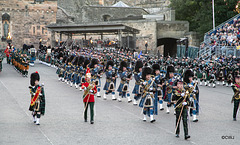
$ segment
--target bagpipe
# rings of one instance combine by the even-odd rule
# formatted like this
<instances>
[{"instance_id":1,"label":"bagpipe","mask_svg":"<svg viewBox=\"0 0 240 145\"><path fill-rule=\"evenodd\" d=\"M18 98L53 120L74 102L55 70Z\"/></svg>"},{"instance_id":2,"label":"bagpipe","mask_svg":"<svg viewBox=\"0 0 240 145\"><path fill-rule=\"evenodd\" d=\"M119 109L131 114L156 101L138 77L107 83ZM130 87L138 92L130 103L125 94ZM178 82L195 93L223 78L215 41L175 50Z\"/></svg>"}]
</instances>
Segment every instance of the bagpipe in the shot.
<instances>
[{"instance_id":1,"label":"bagpipe","mask_svg":"<svg viewBox=\"0 0 240 145\"><path fill-rule=\"evenodd\" d=\"M142 98L146 97L147 93L148 93L150 88L153 84L155 80L154 76L153 78L152 76L151 83L149 83L146 85L145 86L143 90L143 91L142 95L143 93ZM142 84L144 87L144 82Z\"/></svg>"},{"instance_id":2,"label":"bagpipe","mask_svg":"<svg viewBox=\"0 0 240 145\"><path fill-rule=\"evenodd\" d=\"M149 107L153 106L153 100L154 96L152 92L149 94L148 93L150 92L150 88L152 87L155 80L154 76L153 78L152 76L151 83L149 83L146 85L145 86L143 90L143 93L142 98L145 98L146 97L143 108L145 107Z\"/></svg>"},{"instance_id":3,"label":"bagpipe","mask_svg":"<svg viewBox=\"0 0 240 145\"><path fill-rule=\"evenodd\" d=\"M93 82L89 83L89 85L84 92L83 99L89 94L90 94L90 90L92 90L96 85L95 86L95 81L91 81Z\"/></svg>"}]
</instances>

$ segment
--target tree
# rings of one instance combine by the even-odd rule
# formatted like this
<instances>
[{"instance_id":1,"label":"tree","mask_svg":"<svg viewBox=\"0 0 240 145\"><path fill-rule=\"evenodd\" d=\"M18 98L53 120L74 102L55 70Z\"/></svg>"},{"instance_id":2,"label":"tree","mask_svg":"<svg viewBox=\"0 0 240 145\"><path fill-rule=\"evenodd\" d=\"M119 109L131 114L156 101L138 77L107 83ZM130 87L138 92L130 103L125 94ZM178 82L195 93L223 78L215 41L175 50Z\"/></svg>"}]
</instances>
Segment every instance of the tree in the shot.
<instances>
[{"instance_id":1,"label":"tree","mask_svg":"<svg viewBox=\"0 0 240 145\"><path fill-rule=\"evenodd\" d=\"M212 23L212 1L210 0L170 0L171 2L170 7L176 11L176 20L181 20L188 21L190 24L190 31L195 31L199 33L201 37L202 40L204 35L207 31L208 31L212 29L213 24ZM216 26L217 26L236 15L238 12L236 6L240 4L239 1L235 0L215 0L215 22Z\"/></svg>"}]
</instances>

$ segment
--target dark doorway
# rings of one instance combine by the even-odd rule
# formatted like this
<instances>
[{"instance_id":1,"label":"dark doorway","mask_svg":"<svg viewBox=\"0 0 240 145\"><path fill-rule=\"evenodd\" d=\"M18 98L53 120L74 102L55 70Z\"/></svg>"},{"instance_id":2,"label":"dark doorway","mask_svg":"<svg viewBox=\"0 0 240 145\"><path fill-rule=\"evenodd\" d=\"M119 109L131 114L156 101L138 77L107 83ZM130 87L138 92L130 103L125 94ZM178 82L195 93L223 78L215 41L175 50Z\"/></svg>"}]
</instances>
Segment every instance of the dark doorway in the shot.
<instances>
[{"instance_id":1,"label":"dark doorway","mask_svg":"<svg viewBox=\"0 0 240 145\"><path fill-rule=\"evenodd\" d=\"M177 55L177 39L173 38L160 38L162 39L158 39L157 42L157 46L164 45L164 57L167 57L168 55L172 57L178 56Z\"/></svg>"},{"instance_id":2,"label":"dark doorway","mask_svg":"<svg viewBox=\"0 0 240 145\"><path fill-rule=\"evenodd\" d=\"M125 36L127 37L122 37L122 43L123 47L132 48L133 50L134 46L134 40L132 36Z\"/></svg>"}]
</instances>

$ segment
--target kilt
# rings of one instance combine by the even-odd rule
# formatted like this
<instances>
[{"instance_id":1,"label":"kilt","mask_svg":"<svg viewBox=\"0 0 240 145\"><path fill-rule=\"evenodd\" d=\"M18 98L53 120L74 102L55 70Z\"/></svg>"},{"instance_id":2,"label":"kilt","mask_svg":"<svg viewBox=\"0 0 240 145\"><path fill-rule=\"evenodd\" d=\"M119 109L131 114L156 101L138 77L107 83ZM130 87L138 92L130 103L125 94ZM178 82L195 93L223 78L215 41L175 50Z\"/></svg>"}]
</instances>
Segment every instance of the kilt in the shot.
<instances>
[{"instance_id":1,"label":"kilt","mask_svg":"<svg viewBox=\"0 0 240 145\"><path fill-rule=\"evenodd\" d=\"M136 85L136 83L132 92L134 94L139 94L139 91L140 85Z\"/></svg>"}]
</instances>

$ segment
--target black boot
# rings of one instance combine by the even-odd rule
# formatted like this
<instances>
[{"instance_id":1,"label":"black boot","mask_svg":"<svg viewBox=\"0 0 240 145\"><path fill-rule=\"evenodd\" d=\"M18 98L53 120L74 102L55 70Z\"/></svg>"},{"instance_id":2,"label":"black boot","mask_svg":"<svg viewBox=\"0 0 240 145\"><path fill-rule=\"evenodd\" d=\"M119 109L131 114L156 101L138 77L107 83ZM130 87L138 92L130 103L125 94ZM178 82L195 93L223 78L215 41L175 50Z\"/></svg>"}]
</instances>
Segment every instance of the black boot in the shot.
<instances>
[{"instance_id":1,"label":"black boot","mask_svg":"<svg viewBox=\"0 0 240 145\"><path fill-rule=\"evenodd\" d=\"M185 140L189 139L190 137L191 136L187 135L185 136Z\"/></svg>"}]
</instances>

